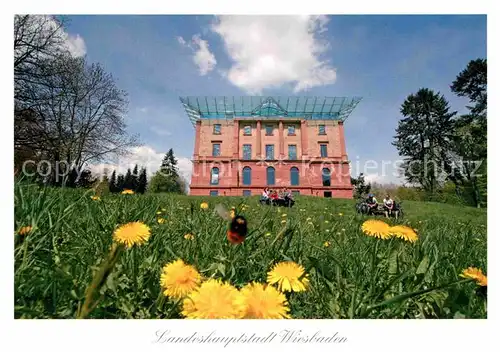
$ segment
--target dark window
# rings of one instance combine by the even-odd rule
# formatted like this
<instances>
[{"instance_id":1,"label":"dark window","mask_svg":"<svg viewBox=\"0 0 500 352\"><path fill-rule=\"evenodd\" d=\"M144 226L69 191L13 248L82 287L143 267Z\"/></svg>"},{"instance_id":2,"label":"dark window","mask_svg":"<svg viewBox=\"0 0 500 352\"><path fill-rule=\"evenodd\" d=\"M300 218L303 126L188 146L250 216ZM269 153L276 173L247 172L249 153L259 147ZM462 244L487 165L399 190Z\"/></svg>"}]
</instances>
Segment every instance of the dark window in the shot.
<instances>
[{"instance_id":1,"label":"dark window","mask_svg":"<svg viewBox=\"0 0 500 352\"><path fill-rule=\"evenodd\" d=\"M247 125L248 126L244 126L244 135L249 136L251 135L252 131L251 126Z\"/></svg>"},{"instance_id":2,"label":"dark window","mask_svg":"<svg viewBox=\"0 0 500 352\"><path fill-rule=\"evenodd\" d=\"M221 124L214 124L213 130L213 134L220 135L221 133Z\"/></svg>"},{"instance_id":3,"label":"dark window","mask_svg":"<svg viewBox=\"0 0 500 352\"><path fill-rule=\"evenodd\" d=\"M251 190L243 190L243 196L251 196Z\"/></svg>"},{"instance_id":4,"label":"dark window","mask_svg":"<svg viewBox=\"0 0 500 352\"><path fill-rule=\"evenodd\" d=\"M288 159L291 160L296 160L297 158L297 149L296 145L289 145L288 148Z\"/></svg>"},{"instance_id":5,"label":"dark window","mask_svg":"<svg viewBox=\"0 0 500 352\"><path fill-rule=\"evenodd\" d=\"M271 125L266 125L265 127L266 135L268 136L272 136L273 134L273 126Z\"/></svg>"},{"instance_id":6,"label":"dark window","mask_svg":"<svg viewBox=\"0 0 500 352\"><path fill-rule=\"evenodd\" d=\"M251 168L247 166L243 168L243 185L251 185Z\"/></svg>"},{"instance_id":7,"label":"dark window","mask_svg":"<svg viewBox=\"0 0 500 352\"><path fill-rule=\"evenodd\" d=\"M216 190L211 190L210 192L210 196L218 196L218 191Z\"/></svg>"},{"instance_id":8,"label":"dark window","mask_svg":"<svg viewBox=\"0 0 500 352\"><path fill-rule=\"evenodd\" d=\"M324 135L326 134L326 130L325 125L319 125L319 135Z\"/></svg>"},{"instance_id":9,"label":"dark window","mask_svg":"<svg viewBox=\"0 0 500 352\"><path fill-rule=\"evenodd\" d=\"M220 156L220 143L213 143L212 148L212 156L217 157L215 156Z\"/></svg>"},{"instance_id":10,"label":"dark window","mask_svg":"<svg viewBox=\"0 0 500 352\"><path fill-rule=\"evenodd\" d=\"M275 169L272 167L268 167L266 171L267 185L274 185L275 183Z\"/></svg>"},{"instance_id":11,"label":"dark window","mask_svg":"<svg viewBox=\"0 0 500 352\"><path fill-rule=\"evenodd\" d=\"M327 145L325 144L321 144L320 147L320 154L322 158L324 158L328 156L327 149Z\"/></svg>"},{"instance_id":12,"label":"dark window","mask_svg":"<svg viewBox=\"0 0 500 352\"><path fill-rule=\"evenodd\" d=\"M332 192L330 191L325 191L324 193L324 197L331 198L332 196Z\"/></svg>"},{"instance_id":13,"label":"dark window","mask_svg":"<svg viewBox=\"0 0 500 352\"><path fill-rule=\"evenodd\" d=\"M266 153L266 160L274 160L274 145L266 145L265 151Z\"/></svg>"},{"instance_id":14,"label":"dark window","mask_svg":"<svg viewBox=\"0 0 500 352\"><path fill-rule=\"evenodd\" d=\"M215 167L211 169L211 182L210 180L211 185L218 185L219 183L219 168Z\"/></svg>"},{"instance_id":15,"label":"dark window","mask_svg":"<svg viewBox=\"0 0 500 352\"><path fill-rule=\"evenodd\" d=\"M330 171L328 168L324 168L322 171L322 180L323 186L330 186L331 184L331 176Z\"/></svg>"},{"instance_id":16,"label":"dark window","mask_svg":"<svg viewBox=\"0 0 500 352\"><path fill-rule=\"evenodd\" d=\"M291 184L292 186L296 186L299 185L299 169L296 167L292 167L290 170L290 178Z\"/></svg>"},{"instance_id":17,"label":"dark window","mask_svg":"<svg viewBox=\"0 0 500 352\"><path fill-rule=\"evenodd\" d=\"M295 135L295 126L293 125L289 125L288 128L288 135Z\"/></svg>"},{"instance_id":18,"label":"dark window","mask_svg":"<svg viewBox=\"0 0 500 352\"><path fill-rule=\"evenodd\" d=\"M252 148L251 150L252 145L250 144L244 144L243 147L243 159L246 160L250 160L252 157Z\"/></svg>"}]
</instances>

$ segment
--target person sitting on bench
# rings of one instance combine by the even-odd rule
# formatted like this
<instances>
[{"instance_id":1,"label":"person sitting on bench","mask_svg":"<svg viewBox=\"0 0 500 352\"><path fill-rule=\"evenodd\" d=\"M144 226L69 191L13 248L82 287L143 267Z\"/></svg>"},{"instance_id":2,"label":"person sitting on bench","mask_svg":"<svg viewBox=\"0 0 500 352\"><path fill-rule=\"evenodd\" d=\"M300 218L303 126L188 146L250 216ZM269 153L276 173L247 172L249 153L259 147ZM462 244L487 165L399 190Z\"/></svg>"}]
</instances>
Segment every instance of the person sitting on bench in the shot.
<instances>
[{"instance_id":1,"label":"person sitting on bench","mask_svg":"<svg viewBox=\"0 0 500 352\"><path fill-rule=\"evenodd\" d=\"M385 215L388 218L391 214L394 209L394 202L391 198L389 194L387 194L383 201L383 203Z\"/></svg>"},{"instance_id":2,"label":"person sitting on bench","mask_svg":"<svg viewBox=\"0 0 500 352\"><path fill-rule=\"evenodd\" d=\"M368 214L372 213L373 212L378 209L378 204L377 200L373 194L371 193L370 193L367 198L366 203L368 206Z\"/></svg>"}]
</instances>

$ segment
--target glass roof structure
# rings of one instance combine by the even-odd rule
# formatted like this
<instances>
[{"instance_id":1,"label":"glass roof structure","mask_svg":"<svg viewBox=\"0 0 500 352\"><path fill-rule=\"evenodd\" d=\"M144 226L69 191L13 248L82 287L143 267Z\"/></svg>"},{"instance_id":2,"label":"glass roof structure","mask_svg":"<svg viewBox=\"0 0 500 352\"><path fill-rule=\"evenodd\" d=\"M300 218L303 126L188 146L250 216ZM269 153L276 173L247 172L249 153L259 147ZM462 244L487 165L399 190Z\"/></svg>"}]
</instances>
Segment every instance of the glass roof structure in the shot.
<instances>
[{"instance_id":1,"label":"glass roof structure","mask_svg":"<svg viewBox=\"0 0 500 352\"><path fill-rule=\"evenodd\" d=\"M360 101L361 97L304 97L245 96L241 97L179 97L189 118L194 125L198 120L205 119L211 119L256 118L271 118L282 117L329 120L334 120L345 121Z\"/></svg>"}]
</instances>

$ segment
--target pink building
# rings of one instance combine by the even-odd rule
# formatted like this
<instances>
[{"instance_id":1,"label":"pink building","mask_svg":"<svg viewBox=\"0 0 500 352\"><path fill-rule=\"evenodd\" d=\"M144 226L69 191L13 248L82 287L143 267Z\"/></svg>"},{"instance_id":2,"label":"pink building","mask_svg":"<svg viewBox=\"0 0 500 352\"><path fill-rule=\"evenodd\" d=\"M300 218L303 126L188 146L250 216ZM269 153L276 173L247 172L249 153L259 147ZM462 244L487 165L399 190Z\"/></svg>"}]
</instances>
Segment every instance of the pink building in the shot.
<instances>
[{"instance_id":1,"label":"pink building","mask_svg":"<svg viewBox=\"0 0 500 352\"><path fill-rule=\"evenodd\" d=\"M189 97L180 99L188 115L195 127L195 143L193 159L193 171L190 186L190 195L220 195L235 196L260 195L265 187L277 188L288 187L294 194L342 198L352 198L352 186L350 180L350 171L344 136L344 121L359 102L361 98L347 98L291 97L287 98L267 97Z\"/></svg>"}]
</instances>

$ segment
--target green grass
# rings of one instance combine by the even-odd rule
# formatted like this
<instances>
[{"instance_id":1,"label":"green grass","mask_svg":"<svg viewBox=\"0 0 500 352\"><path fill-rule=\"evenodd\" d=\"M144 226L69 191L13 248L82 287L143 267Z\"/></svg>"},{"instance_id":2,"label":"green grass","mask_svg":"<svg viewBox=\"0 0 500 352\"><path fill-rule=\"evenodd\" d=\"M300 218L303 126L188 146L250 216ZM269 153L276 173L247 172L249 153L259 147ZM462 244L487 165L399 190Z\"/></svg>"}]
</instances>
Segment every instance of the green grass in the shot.
<instances>
[{"instance_id":1,"label":"green grass","mask_svg":"<svg viewBox=\"0 0 500 352\"><path fill-rule=\"evenodd\" d=\"M250 281L265 281L267 272L274 262L289 260L302 264L309 274L311 285L307 292L288 295L293 318L319 318L334 319L357 318L486 318L486 299L476 293L476 283L461 280L459 274L467 266L476 266L487 272L486 210L433 203L404 202L405 217L396 222L418 229L419 239L413 244L397 239L379 240L364 235L359 228L366 217L355 214L353 201L321 198L299 197L293 209L259 206L258 198L196 197L169 195L104 195L100 201L92 201L90 191L42 188L18 183L15 187L15 230L30 224L35 229L23 239L16 235L15 258L15 318L75 318L85 298L85 291L99 265L106 257L112 243L112 233L117 225L139 220L151 226L152 236L145 245L125 251L101 290L102 300L88 317L93 318L180 318L177 307L160 293L159 279L161 268L170 261L180 258L193 265L205 275L224 279L239 287ZM235 246L228 243L225 235L228 225L213 209L220 202L227 207L249 205L246 211L237 211L248 219L250 235L243 245ZM158 224L156 212L165 207L165 224ZM207 201L211 207L205 212L199 206L202 201ZM184 239L185 233L192 233L196 238L191 241ZM332 244L328 247L322 246L326 240Z\"/></svg>"}]
</instances>

